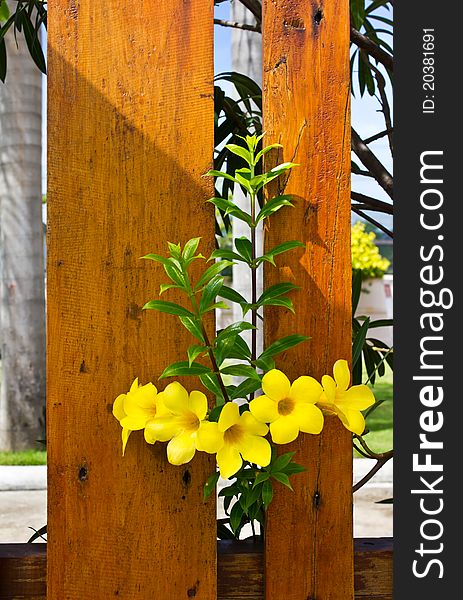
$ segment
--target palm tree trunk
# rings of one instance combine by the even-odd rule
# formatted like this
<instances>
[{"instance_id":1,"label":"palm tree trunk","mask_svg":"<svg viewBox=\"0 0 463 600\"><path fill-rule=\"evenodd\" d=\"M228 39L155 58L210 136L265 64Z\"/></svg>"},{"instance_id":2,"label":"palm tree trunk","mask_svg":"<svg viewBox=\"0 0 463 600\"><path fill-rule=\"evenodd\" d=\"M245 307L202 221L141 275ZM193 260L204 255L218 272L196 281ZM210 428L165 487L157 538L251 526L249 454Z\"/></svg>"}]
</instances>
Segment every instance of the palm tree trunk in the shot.
<instances>
[{"instance_id":1,"label":"palm tree trunk","mask_svg":"<svg viewBox=\"0 0 463 600\"><path fill-rule=\"evenodd\" d=\"M41 74L33 63L22 38L18 35L19 51L10 29L7 35L8 72L6 84L0 84L0 315L1 369L3 373L0 386L0 450L12 450L37 447L36 440L43 439L45 396L45 314L43 236L41 192Z\"/></svg>"}]
</instances>

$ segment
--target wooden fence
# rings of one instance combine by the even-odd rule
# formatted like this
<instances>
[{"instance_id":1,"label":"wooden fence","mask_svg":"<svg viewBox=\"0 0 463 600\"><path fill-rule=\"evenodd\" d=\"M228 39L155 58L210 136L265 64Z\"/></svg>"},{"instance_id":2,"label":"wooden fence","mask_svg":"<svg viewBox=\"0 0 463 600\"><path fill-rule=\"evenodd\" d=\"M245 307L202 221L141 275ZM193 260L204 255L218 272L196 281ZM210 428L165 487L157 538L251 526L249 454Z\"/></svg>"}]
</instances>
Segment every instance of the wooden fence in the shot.
<instances>
[{"instance_id":1,"label":"wooden fence","mask_svg":"<svg viewBox=\"0 0 463 600\"><path fill-rule=\"evenodd\" d=\"M137 258L151 251L162 252L167 241L183 242L200 234L204 254L214 246L214 213L204 201L213 194L210 182L200 177L213 163L213 0L115 1L49 0L49 101L48 366L48 600L105 600L116 597L128 600L231 599L302 600L352 600L354 596L354 554L352 528L352 454L350 434L334 419L329 419L322 437L301 436L292 446L309 471L299 477L294 494L278 488L269 513L265 551L221 543L217 554L215 504L202 501L202 486L214 463L201 456L182 469L166 464L163 448L147 446L139 436L133 435L125 458L120 455L119 426L111 415L111 401L139 375L141 381L156 380L166 363L183 358L188 337L161 314L142 315L141 305L160 288L162 270ZM295 331L311 335L310 350L289 350L278 365L292 377L307 373L318 377L329 371L337 357L349 358L351 345L349 15L349 0L264 0L264 124L266 143L279 142L285 147L278 158L299 163L287 183L286 192L297 196L296 208L273 220L266 234L267 245L291 238L306 241L306 249L279 261L278 269L265 272L267 281L295 279L302 289L295 297L296 318L267 311L266 338ZM356 554L356 598L391 598L391 550L389 546L367 553L364 546ZM45 557L41 549L31 551L27 568L34 568L42 588L12 597L44 599Z\"/></svg>"}]
</instances>

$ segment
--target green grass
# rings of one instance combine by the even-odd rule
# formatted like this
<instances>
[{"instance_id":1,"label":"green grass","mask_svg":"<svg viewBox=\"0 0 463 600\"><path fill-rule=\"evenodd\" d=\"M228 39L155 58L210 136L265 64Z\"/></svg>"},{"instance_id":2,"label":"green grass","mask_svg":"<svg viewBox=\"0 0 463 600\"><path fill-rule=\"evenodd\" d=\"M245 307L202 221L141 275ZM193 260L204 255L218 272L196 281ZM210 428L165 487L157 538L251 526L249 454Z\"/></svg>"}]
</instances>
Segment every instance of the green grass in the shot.
<instances>
[{"instance_id":1,"label":"green grass","mask_svg":"<svg viewBox=\"0 0 463 600\"><path fill-rule=\"evenodd\" d=\"M378 452L384 452L393 448L393 373L389 368L384 377L377 379L375 385L371 387L377 400L385 400L385 402L372 412L367 419L367 428L370 432L364 436L364 440L373 451ZM361 456L354 450L354 457Z\"/></svg>"},{"instance_id":2,"label":"green grass","mask_svg":"<svg viewBox=\"0 0 463 600\"><path fill-rule=\"evenodd\" d=\"M28 451L10 452L6 452L0 451L0 465L18 466L29 465L46 465L46 450L26 450Z\"/></svg>"}]
</instances>

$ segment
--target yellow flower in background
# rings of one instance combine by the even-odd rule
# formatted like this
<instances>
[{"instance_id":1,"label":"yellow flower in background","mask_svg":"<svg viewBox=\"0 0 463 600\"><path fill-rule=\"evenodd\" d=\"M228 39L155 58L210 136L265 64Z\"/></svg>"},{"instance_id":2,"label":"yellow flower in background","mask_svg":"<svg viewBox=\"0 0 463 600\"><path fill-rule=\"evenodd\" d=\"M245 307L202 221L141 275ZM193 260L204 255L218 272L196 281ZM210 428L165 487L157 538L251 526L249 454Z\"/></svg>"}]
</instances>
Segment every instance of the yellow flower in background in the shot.
<instances>
[{"instance_id":1,"label":"yellow flower in background","mask_svg":"<svg viewBox=\"0 0 463 600\"><path fill-rule=\"evenodd\" d=\"M375 403L375 398L371 390L365 385L356 385L349 388L350 378L350 373L347 361L342 359L335 362L333 369L334 379L328 375L323 376L322 380L323 390L324 390L319 404L324 409L337 414L344 426L350 431L358 435L362 434L365 428L365 421L361 411L366 409Z\"/></svg>"},{"instance_id":2,"label":"yellow flower in background","mask_svg":"<svg viewBox=\"0 0 463 600\"><path fill-rule=\"evenodd\" d=\"M270 423L270 430L273 442L280 444L288 443L296 439L300 431L315 434L320 433L323 427L324 419L321 410L315 405L320 399L323 390L319 382L308 376L302 376L298 378L291 384L286 375L277 369L272 369L263 376L262 383L263 395L253 399L250 403L250 411L259 422Z\"/></svg>"},{"instance_id":3,"label":"yellow flower in background","mask_svg":"<svg viewBox=\"0 0 463 600\"><path fill-rule=\"evenodd\" d=\"M144 429L146 425L158 415L165 413L165 408L158 401L158 396L156 387L151 383L144 385L140 385L137 377L132 384L128 393L119 395L113 403L113 414L120 423L123 429L122 432L123 456L129 436L132 431Z\"/></svg>"},{"instance_id":4,"label":"yellow flower in background","mask_svg":"<svg viewBox=\"0 0 463 600\"><path fill-rule=\"evenodd\" d=\"M158 394L158 400L166 410L164 414L150 421L145 428L145 439L149 444L158 441L168 441L167 450L168 461L174 465L181 465L189 462L197 450L201 450L215 454L222 444L221 438L217 431L217 424L205 422L208 406L206 395L199 391L192 391L189 395L185 388L178 382L173 382L166 387L164 391ZM197 435L200 430L204 430L201 442L197 440Z\"/></svg>"},{"instance_id":5,"label":"yellow flower in background","mask_svg":"<svg viewBox=\"0 0 463 600\"><path fill-rule=\"evenodd\" d=\"M263 467L268 466L271 459L271 448L269 443L263 436L268 433L268 427L259 421L248 411L240 415L238 405L232 402L227 402L223 408L218 421L218 432L222 435L223 445L217 452L217 463L219 467L221 477L227 479L233 475L241 468L243 459Z\"/></svg>"}]
</instances>

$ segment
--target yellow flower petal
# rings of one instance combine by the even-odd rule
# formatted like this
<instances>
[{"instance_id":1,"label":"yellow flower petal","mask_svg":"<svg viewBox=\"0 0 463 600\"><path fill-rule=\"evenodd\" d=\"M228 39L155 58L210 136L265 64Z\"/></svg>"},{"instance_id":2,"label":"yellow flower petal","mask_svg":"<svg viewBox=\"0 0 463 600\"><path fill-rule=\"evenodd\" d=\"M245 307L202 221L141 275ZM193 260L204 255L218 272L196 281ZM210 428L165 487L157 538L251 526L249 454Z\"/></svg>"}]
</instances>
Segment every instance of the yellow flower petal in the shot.
<instances>
[{"instance_id":1,"label":"yellow flower petal","mask_svg":"<svg viewBox=\"0 0 463 600\"><path fill-rule=\"evenodd\" d=\"M335 362L333 369L334 378L337 385L340 390L343 391L347 390L350 382L350 373L348 363L345 359L340 359Z\"/></svg>"},{"instance_id":2,"label":"yellow flower petal","mask_svg":"<svg viewBox=\"0 0 463 600\"><path fill-rule=\"evenodd\" d=\"M240 417L239 423L247 433L260 436L264 436L268 433L269 429L266 424L261 422L252 415L249 411L245 411Z\"/></svg>"},{"instance_id":3,"label":"yellow flower petal","mask_svg":"<svg viewBox=\"0 0 463 600\"><path fill-rule=\"evenodd\" d=\"M348 389L342 397L342 398L335 402L343 409L364 410L374 404L375 400L373 392L365 385L356 385Z\"/></svg>"},{"instance_id":4,"label":"yellow flower petal","mask_svg":"<svg viewBox=\"0 0 463 600\"><path fill-rule=\"evenodd\" d=\"M309 403L313 404L317 403L320 399L323 389L319 382L312 377L306 376L301 376L294 381L291 386L289 397L296 402Z\"/></svg>"},{"instance_id":5,"label":"yellow flower petal","mask_svg":"<svg viewBox=\"0 0 463 600\"><path fill-rule=\"evenodd\" d=\"M150 408L155 404L157 392L156 387L152 383L148 383L148 384L141 386L133 393L129 391L128 397L133 397L133 401L139 406L143 408Z\"/></svg>"},{"instance_id":6,"label":"yellow flower petal","mask_svg":"<svg viewBox=\"0 0 463 600\"><path fill-rule=\"evenodd\" d=\"M212 454L217 453L224 444L223 434L219 431L217 423L211 422L202 422L196 434L196 449L202 451Z\"/></svg>"},{"instance_id":7,"label":"yellow flower petal","mask_svg":"<svg viewBox=\"0 0 463 600\"><path fill-rule=\"evenodd\" d=\"M112 413L117 420L120 421L126 416L126 414L123 407L126 394L120 394L114 401L113 406Z\"/></svg>"},{"instance_id":8,"label":"yellow flower petal","mask_svg":"<svg viewBox=\"0 0 463 600\"><path fill-rule=\"evenodd\" d=\"M175 414L180 414L187 410L188 410L189 398L187 390L178 382L171 382L165 389L162 395L162 401L169 410Z\"/></svg>"},{"instance_id":9,"label":"yellow flower petal","mask_svg":"<svg viewBox=\"0 0 463 600\"><path fill-rule=\"evenodd\" d=\"M319 434L323 428L324 418L320 409L312 404L306 403L298 403L294 409L293 416L298 425L300 431L313 434Z\"/></svg>"},{"instance_id":10,"label":"yellow flower petal","mask_svg":"<svg viewBox=\"0 0 463 600\"><path fill-rule=\"evenodd\" d=\"M127 429L128 428L123 428L122 431L122 455L124 456L129 436L130 436L131 430Z\"/></svg>"},{"instance_id":11,"label":"yellow flower petal","mask_svg":"<svg viewBox=\"0 0 463 600\"><path fill-rule=\"evenodd\" d=\"M217 463L219 467L221 478L227 479L236 473L241 468L242 464L242 460L239 452L234 446L228 445L224 445L217 453Z\"/></svg>"},{"instance_id":12,"label":"yellow flower petal","mask_svg":"<svg viewBox=\"0 0 463 600\"><path fill-rule=\"evenodd\" d=\"M127 416L120 421L120 425L124 428L130 429L130 430L134 431L143 429L149 419L143 414L141 415L131 415Z\"/></svg>"},{"instance_id":13,"label":"yellow flower petal","mask_svg":"<svg viewBox=\"0 0 463 600\"><path fill-rule=\"evenodd\" d=\"M171 415L166 417L160 417L150 420L145 427L145 438L148 443L154 443L156 440L164 442L168 441L183 431L183 426L182 428L177 417ZM148 439L152 440L154 441L148 441Z\"/></svg>"},{"instance_id":14,"label":"yellow flower petal","mask_svg":"<svg viewBox=\"0 0 463 600\"><path fill-rule=\"evenodd\" d=\"M244 460L254 463L262 467L266 467L270 463L271 457L271 447L269 443L265 438L255 435L244 435L242 442L241 440L238 448Z\"/></svg>"},{"instance_id":15,"label":"yellow flower petal","mask_svg":"<svg viewBox=\"0 0 463 600\"><path fill-rule=\"evenodd\" d=\"M134 394L128 393L123 401L123 408L127 416L143 418L143 417L147 420L154 417L156 412L156 395L152 396L148 401L143 395L138 392Z\"/></svg>"},{"instance_id":16,"label":"yellow flower petal","mask_svg":"<svg viewBox=\"0 0 463 600\"><path fill-rule=\"evenodd\" d=\"M206 398L205 394L199 391L191 391L189 398L189 408L198 418L201 421L205 419L208 408L207 398Z\"/></svg>"},{"instance_id":17,"label":"yellow flower petal","mask_svg":"<svg viewBox=\"0 0 463 600\"><path fill-rule=\"evenodd\" d=\"M326 398L326 402L334 403L336 396L336 384L333 378L327 374L322 377L322 384Z\"/></svg>"},{"instance_id":18,"label":"yellow flower petal","mask_svg":"<svg viewBox=\"0 0 463 600\"><path fill-rule=\"evenodd\" d=\"M238 405L233 402L226 402L221 412L218 423L218 427L219 431L223 432L232 426L238 423L239 419L239 410Z\"/></svg>"},{"instance_id":19,"label":"yellow flower petal","mask_svg":"<svg viewBox=\"0 0 463 600\"><path fill-rule=\"evenodd\" d=\"M135 392L138 388L139 387L138 378L135 378L135 379L131 385L130 390L131 393Z\"/></svg>"},{"instance_id":20,"label":"yellow flower petal","mask_svg":"<svg viewBox=\"0 0 463 600\"><path fill-rule=\"evenodd\" d=\"M264 395L263 395L251 400L249 405L250 411L255 418L259 421L263 423L270 423L276 420L279 416L278 409L278 403Z\"/></svg>"},{"instance_id":21,"label":"yellow flower petal","mask_svg":"<svg viewBox=\"0 0 463 600\"><path fill-rule=\"evenodd\" d=\"M274 443L281 444L286 444L296 439L299 433L299 428L292 414L287 416L280 416L277 420L270 424L270 432Z\"/></svg>"},{"instance_id":22,"label":"yellow flower petal","mask_svg":"<svg viewBox=\"0 0 463 600\"><path fill-rule=\"evenodd\" d=\"M196 449L195 444L195 435L187 432L178 435L169 442L167 446L167 455L169 463L177 466L188 463L193 458Z\"/></svg>"},{"instance_id":23,"label":"yellow flower petal","mask_svg":"<svg viewBox=\"0 0 463 600\"><path fill-rule=\"evenodd\" d=\"M279 370L275 369L272 369L263 376L262 383L262 389L265 395L277 402L288 397L290 392L290 382L286 375Z\"/></svg>"},{"instance_id":24,"label":"yellow flower petal","mask_svg":"<svg viewBox=\"0 0 463 600\"><path fill-rule=\"evenodd\" d=\"M348 409L344 411L338 410L337 413L341 421L346 428L350 431L358 435L362 435L365 429L365 421L363 416L361 412L354 410Z\"/></svg>"}]
</instances>

